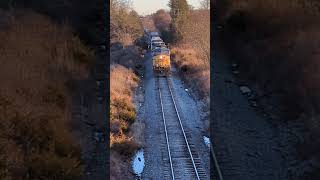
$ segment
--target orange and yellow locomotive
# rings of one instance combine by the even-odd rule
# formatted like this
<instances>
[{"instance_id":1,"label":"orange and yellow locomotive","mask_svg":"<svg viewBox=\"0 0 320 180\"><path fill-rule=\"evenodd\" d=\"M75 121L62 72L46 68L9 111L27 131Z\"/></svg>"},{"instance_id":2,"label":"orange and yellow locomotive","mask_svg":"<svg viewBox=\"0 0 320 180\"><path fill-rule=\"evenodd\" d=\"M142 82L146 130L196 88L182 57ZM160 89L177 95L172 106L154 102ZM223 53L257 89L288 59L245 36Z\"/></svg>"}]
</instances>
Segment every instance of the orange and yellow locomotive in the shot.
<instances>
[{"instance_id":1,"label":"orange and yellow locomotive","mask_svg":"<svg viewBox=\"0 0 320 180\"><path fill-rule=\"evenodd\" d=\"M170 73L171 68L170 55L170 50L166 48L158 48L153 51L153 59L152 57L153 63L153 69L156 74L161 75L169 75Z\"/></svg>"}]
</instances>

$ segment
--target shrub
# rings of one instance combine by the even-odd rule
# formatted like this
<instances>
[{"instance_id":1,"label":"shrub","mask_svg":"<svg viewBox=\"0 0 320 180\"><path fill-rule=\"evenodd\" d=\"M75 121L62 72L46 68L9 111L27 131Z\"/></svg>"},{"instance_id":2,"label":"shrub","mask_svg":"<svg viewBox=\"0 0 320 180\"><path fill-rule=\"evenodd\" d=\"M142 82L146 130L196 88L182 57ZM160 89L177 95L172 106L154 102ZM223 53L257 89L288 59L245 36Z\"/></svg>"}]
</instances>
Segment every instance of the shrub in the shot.
<instances>
[{"instance_id":1,"label":"shrub","mask_svg":"<svg viewBox=\"0 0 320 180\"><path fill-rule=\"evenodd\" d=\"M70 120L71 108L70 95L65 84L73 79L87 78L89 65L95 59L90 49L85 47L73 33L70 27L65 24L56 24L46 17L30 11L22 10L14 10L10 12L1 12L8 16L2 16L3 20L0 25L0 38L3 43L0 46L1 51L0 58L0 80L1 84L0 93L0 172L0 179L79 179L83 172L81 150L67 125Z\"/></svg>"},{"instance_id":2,"label":"shrub","mask_svg":"<svg viewBox=\"0 0 320 180\"><path fill-rule=\"evenodd\" d=\"M203 98L209 98L210 84L210 69L208 65L202 61L199 61L198 54L196 50L191 47L187 45L180 45L182 46L177 46L172 49L172 59L177 65L181 72L182 76L189 86L197 93L198 97Z\"/></svg>"},{"instance_id":3,"label":"shrub","mask_svg":"<svg viewBox=\"0 0 320 180\"><path fill-rule=\"evenodd\" d=\"M125 46L127 46L132 45L135 40L142 36L143 31L143 27L141 26L139 16L134 10L130 10L130 6L128 2L116 0L112 0L111 4L110 2L111 7L110 16L110 42L113 43L119 42Z\"/></svg>"},{"instance_id":4,"label":"shrub","mask_svg":"<svg viewBox=\"0 0 320 180\"><path fill-rule=\"evenodd\" d=\"M137 144L132 140L130 141L124 141L120 143L114 143L112 147L113 151L114 150L120 154L126 157L131 158L134 153L138 148Z\"/></svg>"},{"instance_id":5,"label":"shrub","mask_svg":"<svg viewBox=\"0 0 320 180\"><path fill-rule=\"evenodd\" d=\"M110 102L110 114L111 118L110 125L112 128L112 132L110 136L110 143L111 147L117 146L121 149L124 145L120 145L123 143L126 143L129 141L133 141L127 134L129 130L130 125L135 121L136 115L135 108L131 98L132 97L134 88L137 86L138 77L130 70L120 65L112 65L111 67L110 88L111 86L110 93L111 91ZM126 144L128 146L134 142ZM119 152L122 156L124 152Z\"/></svg>"}]
</instances>

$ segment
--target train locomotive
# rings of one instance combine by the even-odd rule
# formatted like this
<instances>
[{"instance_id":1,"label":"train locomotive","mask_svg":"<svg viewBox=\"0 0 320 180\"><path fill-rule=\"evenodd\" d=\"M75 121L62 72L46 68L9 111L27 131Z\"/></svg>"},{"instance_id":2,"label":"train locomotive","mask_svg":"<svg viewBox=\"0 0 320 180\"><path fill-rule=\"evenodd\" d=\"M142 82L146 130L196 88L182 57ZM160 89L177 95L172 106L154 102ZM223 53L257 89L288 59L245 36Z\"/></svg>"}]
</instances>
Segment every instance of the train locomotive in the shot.
<instances>
[{"instance_id":1,"label":"train locomotive","mask_svg":"<svg viewBox=\"0 0 320 180\"><path fill-rule=\"evenodd\" d=\"M170 75L171 66L170 55L170 51L167 47L163 41L159 36L159 34L155 32L151 32L149 35L149 38L148 45L152 55L153 69L155 75L160 76L165 76Z\"/></svg>"},{"instance_id":2,"label":"train locomotive","mask_svg":"<svg viewBox=\"0 0 320 180\"><path fill-rule=\"evenodd\" d=\"M170 57L170 50L166 48L158 48L154 50L152 59L153 63L153 69L156 75L163 75L165 76L170 75L171 66Z\"/></svg>"}]
</instances>

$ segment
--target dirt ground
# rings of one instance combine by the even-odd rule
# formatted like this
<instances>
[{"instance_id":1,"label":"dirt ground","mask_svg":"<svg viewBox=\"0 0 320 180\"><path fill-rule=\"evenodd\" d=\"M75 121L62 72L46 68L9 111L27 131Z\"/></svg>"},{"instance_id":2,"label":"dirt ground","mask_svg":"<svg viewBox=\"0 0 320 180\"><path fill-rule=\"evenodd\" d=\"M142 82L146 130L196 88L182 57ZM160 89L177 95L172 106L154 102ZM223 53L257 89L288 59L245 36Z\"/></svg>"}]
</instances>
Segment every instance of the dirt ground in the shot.
<instances>
[{"instance_id":1,"label":"dirt ground","mask_svg":"<svg viewBox=\"0 0 320 180\"><path fill-rule=\"evenodd\" d=\"M241 180L245 179L256 180L281 180L290 179L290 173L289 169L290 165L294 160L293 151L293 143L297 140L295 135L296 131L294 123L286 124L280 121L275 121L270 116L259 113L259 108L254 105L249 101L247 96L241 93L240 88L235 77L236 75L232 73L231 60L227 61L227 55L222 53L217 53L217 57L213 63L213 82L214 86L212 90L213 94L212 111L212 131L213 143L224 179Z\"/></svg>"}]
</instances>

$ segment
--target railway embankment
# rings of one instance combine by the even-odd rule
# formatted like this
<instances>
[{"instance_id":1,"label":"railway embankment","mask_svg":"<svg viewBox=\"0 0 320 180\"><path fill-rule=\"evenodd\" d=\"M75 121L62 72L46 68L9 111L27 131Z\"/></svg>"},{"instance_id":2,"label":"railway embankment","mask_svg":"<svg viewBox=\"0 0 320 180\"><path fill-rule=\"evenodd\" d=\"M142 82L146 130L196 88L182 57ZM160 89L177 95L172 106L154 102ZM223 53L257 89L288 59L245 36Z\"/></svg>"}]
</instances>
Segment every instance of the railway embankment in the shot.
<instances>
[{"instance_id":1,"label":"railway embankment","mask_svg":"<svg viewBox=\"0 0 320 180\"><path fill-rule=\"evenodd\" d=\"M131 168L130 161L136 150L143 146L143 140L141 140L143 131L142 124L138 121L139 105L137 103L137 96L136 96L141 88L141 77L143 77L142 58L141 60L140 52L136 46L132 46L125 48L113 49L111 53L113 61L110 68L110 135L111 163L118 164L111 167L111 177L115 179L133 179L133 173L131 173ZM133 61L129 63L128 58Z\"/></svg>"},{"instance_id":2,"label":"railway embankment","mask_svg":"<svg viewBox=\"0 0 320 180\"><path fill-rule=\"evenodd\" d=\"M208 64L202 61L198 60L198 52L193 48L186 44L184 45L176 46L172 48L172 61L179 75L183 79L185 91L189 93L196 99L197 103L200 113L201 119L204 125L207 135L210 136L210 104L210 68Z\"/></svg>"},{"instance_id":3,"label":"railway embankment","mask_svg":"<svg viewBox=\"0 0 320 180\"><path fill-rule=\"evenodd\" d=\"M143 144L140 139L142 131L137 120L139 117L139 110L136 104L136 95L140 88L142 82L141 77L143 75L142 50L139 46L139 40L143 34L143 28L140 22L140 18L136 11L133 10L129 2L112 1L110 9L110 163L111 179L134 179L134 174L131 167L131 161L134 154Z\"/></svg>"},{"instance_id":4,"label":"railway embankment","mask_svg":"<svg viewBox=\"0 0 320 180\"><path fill-rule=\"evenodd\" d=\"M289 162L288 173L291 179L319 179L319 159L320 155L317 150L320 147L320 142L311 137L317 137L319 134L319 126L318 122L320 110L319 89L319 53L317 53L319 49L318 43L319 35L319 2L313 0L305 1L274 1L268 0L263 3L252 0L247 1L227 1L221 5L217 21L220 26L218 35L223 43L223 47L230 59L230 65L234 63L234 74L237 78L235 82L241 86L247 86L252 90L249 101L252 107L257 110L257 114L262 114L274 127L274 129L280 133L277 139L280 141L281 146L290 147L291 151L283 149L281 150L285 157Z\"/></svg>"}]
</instances>

